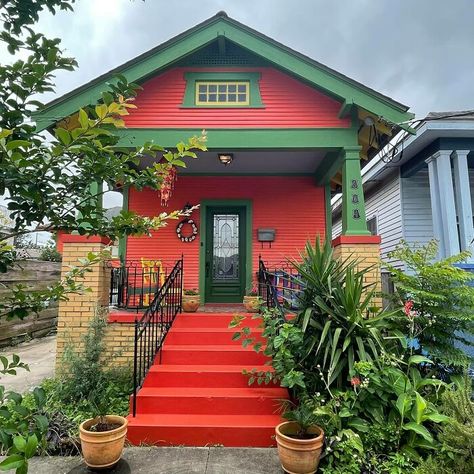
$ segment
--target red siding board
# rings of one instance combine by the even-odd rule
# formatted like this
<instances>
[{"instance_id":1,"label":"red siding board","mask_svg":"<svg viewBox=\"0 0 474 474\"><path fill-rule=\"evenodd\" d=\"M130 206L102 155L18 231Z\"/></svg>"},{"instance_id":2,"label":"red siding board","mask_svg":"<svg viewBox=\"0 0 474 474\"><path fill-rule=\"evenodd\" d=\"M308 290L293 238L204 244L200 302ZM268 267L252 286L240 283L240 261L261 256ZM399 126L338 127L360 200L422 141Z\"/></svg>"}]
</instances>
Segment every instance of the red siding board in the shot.
<instances>
[{"instance_id":1,"label":"red siding board","mask_svg":"<svg viewBox=\"0 0 474 474\"><path fill-rule=\"evenodd\" d=\"M167 208L163 209L160 205L158 194L150 189L139 191L132 189L129 194L129 209L146 216L154 216L161 212L182 208L186 203L197 204L204 200L243 199L252 201L252 241L253 271L257 270L259 253L266 261L274 263L279 262L290 256L296 256L308 239L314 240L318 234L324 239L325 229L325 211L324 188L314 186L314 179L307 177L197 177L183 176L178 179L177 186ZM171 221L167 227L153 233L153 237L129 237L127 245L127 259L138 260L143 257L149 259L160 259L167 264L175 261L183 252L185 283L187 287L198 287L199 265L199 237L193 243L183 243L178 240L175 230L177 222ZM266 243L263 247L257 240L257 228L276 228L276 239L270 249ZM198 211L193 214L193 218L199 225L200 216Z\"/></svg>"},{"instance_id":2,"label":"red siding board","mask_svg":"<svg viewBox=\"0 0 474 474\"><path fill-rule=\"evenodd\" d=\"M131 111L129 116L125 117L126 126L134 128L304 128L339 127L350 127L350 118L339 119L338 114L341 103L273 68L221 68L218 72L235 71L261 72L260 90L264 108L218 108L214 109L204 108L182 108L186 82L184 78L184 72L217 71L212 68L174 68L145 82L135 101L138 108Z\"/></svg>"}]
</instances>

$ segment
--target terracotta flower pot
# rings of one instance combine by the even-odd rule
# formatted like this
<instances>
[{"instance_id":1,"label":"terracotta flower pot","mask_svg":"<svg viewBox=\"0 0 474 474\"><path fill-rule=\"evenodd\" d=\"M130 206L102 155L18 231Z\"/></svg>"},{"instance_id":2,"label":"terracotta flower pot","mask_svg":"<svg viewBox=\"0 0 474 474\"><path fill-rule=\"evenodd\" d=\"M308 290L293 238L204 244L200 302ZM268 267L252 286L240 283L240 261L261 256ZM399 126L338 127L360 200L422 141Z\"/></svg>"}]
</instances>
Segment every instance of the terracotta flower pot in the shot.
<instances>
[{"instance_id":1,"label":"terracotta flower pot","mask_svg":"<svg viewBox=\"0 0 474 474\"><path fill-rule=\"evenodd\" d=\"M310 439L298 439L287 435L297 434L299 428L298 424L294 422L284 422L276 427L276 439L280 461L283 468L288 474L312 474L317 471L323 445L324 433L320 427L315 425L309 428L308 432L316 436Z\"/></svg>"},{"instance_id":2,"label":"terracotta flower pot","mask_svg":"<svg viewBox=\"0 0 474 474\"><path fill-rule=\"evenodd\" d=\"M185 312L196 312L200 305L200 295L184 295L183 293L182 300L182 310Z\"/></svg>"},{"instance_id":3,"label":"terracotta flower pot","mask_svg":"<svg viewBox=\"0 0 474 474\"><path fill-rule=\"evenodd\" d=\"M82 452L85 462L90 468L97 469L105 469L114 466L121 458L127 431L128 421L125 417L111 415L106 415L106 423L117 424L122 425L114 430L99 432L89 431L90 427L94 426L98 420L97 418L84 421L79 428Z\"/></svg>"},{"instance_id":4,"label":"terracotta flower pot","mask_svg":"<svg viewBox=\"0 0 474 474\"><path fill-rule=\"evenodd\" d=\"M244 296L243 303L247 312L257 313L259 311L261 303L261 300L259 296Z\"/></svg>"}]
</instances>

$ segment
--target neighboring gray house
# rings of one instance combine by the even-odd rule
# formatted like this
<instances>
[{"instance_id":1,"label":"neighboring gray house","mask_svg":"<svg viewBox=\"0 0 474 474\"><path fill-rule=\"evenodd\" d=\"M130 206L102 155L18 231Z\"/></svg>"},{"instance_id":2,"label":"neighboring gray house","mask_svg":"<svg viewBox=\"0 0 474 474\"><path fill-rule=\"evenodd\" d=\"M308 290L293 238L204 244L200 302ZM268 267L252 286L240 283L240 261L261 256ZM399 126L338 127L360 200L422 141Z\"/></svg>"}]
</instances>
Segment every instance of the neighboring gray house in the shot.
<instances>
[{"instance_id":1,"label":"neighboring gray house","mask_svg":"<svg viewBox=\"0 0 474 474\"><path fill-rule=\"evenodd\" d=\"M0 240L4 240L4 237L10 233L14 227L14 222L10 219L9 214L8 208L0 204ZM14 241L13 236L12 238L6 239L7 245L13 245Z\"/></svg>"},{"instance_id":2,"label":"neighboring gray house","mask_svg":"<svg viewBox=\"0 0 474 474\"><path fill-rule=\"evenodd\" d=\"M369 231L382 237L381 250L383 259L388 260L387 254L403 239L411 243L423 244L434 238L440 242L439 256L444 257L453 255L464 249L473 250L473 210L474 184L474 113L447 112L445 113L430 113L418 127L416 136L408 136L398 147L398 153L370 163L363 169L362 173L366 205L366 215ZM333 204L333 238L341 234L341 202L339 197ZM443 118L450 115L458 115L457 117Z\"/></svg>"}]
</instances>

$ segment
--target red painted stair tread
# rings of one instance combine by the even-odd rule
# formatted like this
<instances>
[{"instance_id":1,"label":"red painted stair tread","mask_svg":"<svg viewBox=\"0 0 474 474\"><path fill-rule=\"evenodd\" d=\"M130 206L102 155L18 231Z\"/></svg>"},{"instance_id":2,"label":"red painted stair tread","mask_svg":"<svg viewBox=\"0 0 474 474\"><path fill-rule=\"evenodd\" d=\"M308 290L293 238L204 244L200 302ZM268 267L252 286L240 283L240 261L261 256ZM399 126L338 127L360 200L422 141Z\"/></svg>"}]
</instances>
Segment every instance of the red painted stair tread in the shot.
<instances>
[{"instance_id":1,"label":"red painted stair tread","mask_svg":"<svg viewBox=\"0 0 474 474\"><path fill-rule=\"evenodd\" d=\"M271 366L266 364L270 360L261 352L257 353L252 347L242 348L240 341L232 341L232 334L238 330L227 327L234 316L230 313L179 314L167 337L161 353L149 371L137 396L137 417L129 416L129 441L133 444L141 444L203 446L215 444L236 447L242 446L267 447L274 445L274 428L281 420L279 410L282 399L288 398L287 390L273 384L248 386L248 376L243 374L242 370L272 371ZM260 321L247 315L242 326L250 326L255 337L263 342Z\"/></svg>"}]
</instances>

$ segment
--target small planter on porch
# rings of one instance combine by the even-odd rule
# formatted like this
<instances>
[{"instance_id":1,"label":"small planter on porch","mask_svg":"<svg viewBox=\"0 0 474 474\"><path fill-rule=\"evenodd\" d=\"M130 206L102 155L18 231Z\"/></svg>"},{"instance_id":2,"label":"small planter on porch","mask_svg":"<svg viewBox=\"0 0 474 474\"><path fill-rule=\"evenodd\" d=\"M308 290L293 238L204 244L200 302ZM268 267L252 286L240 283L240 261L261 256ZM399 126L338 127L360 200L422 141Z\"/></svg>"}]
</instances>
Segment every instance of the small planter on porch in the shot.
<instances>
[{"instance_id":1,"label":"small planter on porch","mask_svg":"<svg viewBox=\"0 0 474 474\"><path fill-rule=\"evenodd\" d=\"M255 283L251 288L247 290L247 295L245 295L243 299L243 303L247 312L255 313L259 312L262 301L258 293L258 287Z\"/></svg>"},{"instance_id":2,"label":"small planter on porch","mask_svg":"<svg viewBox=\"0 0 474 474\"><path fill-rule=\"evenodd\" d=\"M182 298L182 308L183 312L196 312L200 305L200 295L196 290L192 289L190 290L184 290Z\"/></svg>"}]
</instances>

